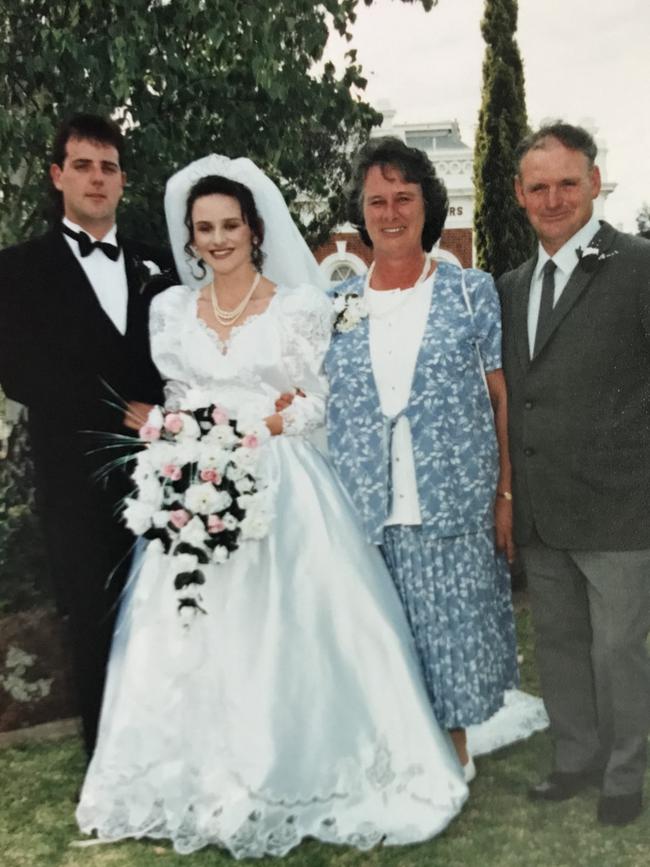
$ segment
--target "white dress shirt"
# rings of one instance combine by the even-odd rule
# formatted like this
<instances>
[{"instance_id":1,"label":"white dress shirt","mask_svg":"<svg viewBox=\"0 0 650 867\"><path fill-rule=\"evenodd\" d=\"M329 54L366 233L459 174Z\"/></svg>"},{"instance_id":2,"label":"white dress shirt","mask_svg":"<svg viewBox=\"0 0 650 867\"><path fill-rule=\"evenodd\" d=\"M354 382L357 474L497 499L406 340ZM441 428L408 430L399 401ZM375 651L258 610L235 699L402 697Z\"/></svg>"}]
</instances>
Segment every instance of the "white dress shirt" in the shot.
<instances>
[{"instance_id":1,"label":"white dress shirt","mask_svg":"<svg viewBox=\"0 0 650 867\"><path fill-rule=\"evenodd\" d=\"M540 306L543 276L543 269L547 261L552 258L557 267L554 273L554 306L556 305L573 271L579 260L576 250L580 247L584 251L601 227L597 218L592 214L591 219L551 257L540 243L538 247L538 258L531 282L528 307L528 329L529 351L532 358Z\"/></svg>"},{"instance_id":2,"label":"white dress shirt","mask_svg":"<svg viewBox=\"0 0 650 867\"><path fill-rule=\"evenodd\" d=\"M86 257L80 256L78 241L64 234L65 239L84 271L93 289L102 308L122 335L126 333L127 319L128 289L123 250L115 263L100 250L95 249ZM99 240L116 245L116 229L114 225L105 236ZM86 230L64 217L62 222L75 232Z\"/></svg>"},{"instance_id":3,"label":"white dress shirt","mask_svg":"<svg viewBox=\"0 0 650 867\"><path fill-rule=\"evenodd\" d=\"M387 417L394 417L408 405L414 372L429 313L435 276L435 272L430 278L408 289L384 290L380 291L367 288L365 294L369 318L369 338L371 362L382 411ZM385 524L420 525L421 519L409 420L402 416L395 425L392 443L392 466L393 500L391 510Z\"/></svg>"}]
</instances>

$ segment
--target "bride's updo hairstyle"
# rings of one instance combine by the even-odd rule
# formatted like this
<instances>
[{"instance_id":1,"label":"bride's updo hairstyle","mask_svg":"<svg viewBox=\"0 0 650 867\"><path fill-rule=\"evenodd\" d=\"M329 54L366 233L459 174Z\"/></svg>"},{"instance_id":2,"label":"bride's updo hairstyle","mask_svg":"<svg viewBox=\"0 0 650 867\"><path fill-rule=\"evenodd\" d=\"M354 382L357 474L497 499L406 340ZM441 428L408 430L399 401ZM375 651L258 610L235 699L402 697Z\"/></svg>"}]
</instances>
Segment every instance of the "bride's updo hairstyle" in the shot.
<instances>
[{"instance_id":1,"label":"bride's updo hairstyle","mask_svg":"<svg viewBox=\"0 0 650 867\"><path fill-rule=\"evenodd\" d=\"M202 197L213 195L223 195L235 199L239 204L243 220L250 227L252 238L252 246L251 261L257 271L261 272L264 259L262 248L264 237L264 223L258 212L253 195L247 186L229 178L219 175L208 175L198 180L190 189L187 200L184 221L189 237L184 249L189 263L196 257L191 245L194 241L192 214L194 203ZM197 263L201 273L201 277L205 276L206 270L203 260L199 259Z\"/></svg>"}]
</instances>

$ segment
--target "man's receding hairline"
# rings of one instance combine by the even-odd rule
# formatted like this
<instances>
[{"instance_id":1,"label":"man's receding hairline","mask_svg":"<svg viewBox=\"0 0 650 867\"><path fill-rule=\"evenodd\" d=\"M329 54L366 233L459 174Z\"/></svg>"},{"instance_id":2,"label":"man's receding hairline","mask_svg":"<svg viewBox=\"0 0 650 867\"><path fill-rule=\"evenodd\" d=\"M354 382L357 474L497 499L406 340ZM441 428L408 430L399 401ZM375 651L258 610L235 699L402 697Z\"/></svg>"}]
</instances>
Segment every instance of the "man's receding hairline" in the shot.
<instances>
[{"instance_id":1,"label":"man's receding hairline","mask_svg":"<svg viewBox=\"0 0 650 867\"><path fill-rule=\"evenodd\" d=\"M537 150L545 150L549 149L549 145L553 146L553 144L560 146L567 150L582 154L586 159L589 171L596 167L596 161L591 159L580 147L571 147L563 142L562 140L552 133L548 134L539 139L526 150L519 159L516 176L521 178L521 169L524 159L531 153Z\"/></svg>"}]
</instances>

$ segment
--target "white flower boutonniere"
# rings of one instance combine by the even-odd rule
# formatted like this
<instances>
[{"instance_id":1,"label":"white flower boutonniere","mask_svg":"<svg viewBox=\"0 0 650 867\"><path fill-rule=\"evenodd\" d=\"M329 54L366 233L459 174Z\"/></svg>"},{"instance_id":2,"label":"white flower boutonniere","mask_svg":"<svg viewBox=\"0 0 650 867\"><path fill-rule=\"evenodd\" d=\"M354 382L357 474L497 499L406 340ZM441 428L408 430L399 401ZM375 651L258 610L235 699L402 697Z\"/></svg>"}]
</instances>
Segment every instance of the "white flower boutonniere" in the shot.
<instances>
[{"instance_id":1,"label":"white flower boutonniere","mask_svg":"<svg viewBox=\"0 0 650 867\"><path fill-rule=\"evenodd\" d=\"M600 265L604 261L609 258L618 254L618 249L607 253L602 252L600 248L596 246L589 246L583 250L579 246L576 250L580 266L588 273L594 272Z\"/></svg>"},{"instance_id":2,"label":"white flower boutonniere","mask_svg":"<svg viewBox=\"0 0 650 867\"><path fill-rule=\"evenodd\" d=\"M333 307L335 315L333 326L333 330L344 333L349 331L356 327L362 319L368 317L368 311L366 302L364 298L356 293L336 293L333 299Z\"/></svg>"},{"instance_id":3,"label":"white flower boutonniere","mask_svg":"<svg viewBox=\"0 0 650 867\"><path fill-rule=\"evenodd\" d=\"M161 271L158 265L154 262L150 260L143 260L143 266L148 270L149 276L153 276L160 275Z\"/></svg>"}]
</instances>

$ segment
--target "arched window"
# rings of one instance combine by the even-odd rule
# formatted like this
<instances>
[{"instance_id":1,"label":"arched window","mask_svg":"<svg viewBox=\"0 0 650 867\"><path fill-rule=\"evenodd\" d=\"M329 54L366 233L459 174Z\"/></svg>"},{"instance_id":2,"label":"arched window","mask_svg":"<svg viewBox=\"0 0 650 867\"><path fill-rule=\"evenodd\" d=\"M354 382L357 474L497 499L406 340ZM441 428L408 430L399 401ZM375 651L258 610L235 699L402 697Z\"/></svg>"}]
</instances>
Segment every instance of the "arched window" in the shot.
<instances>
[{"instance_id":1,"label":"arched window","mask_svg":"<svg viewBox=\"0 0 650 867\"><path fill-rule=\"evenodd\" d=\"M320 263L320 267L331 285L335 285L344 281L354 276L363 274L367 271L367 267L364 261L359 257L352 253L345 251L339 251L328 256Z\"/></svg>"}]
</instances>

